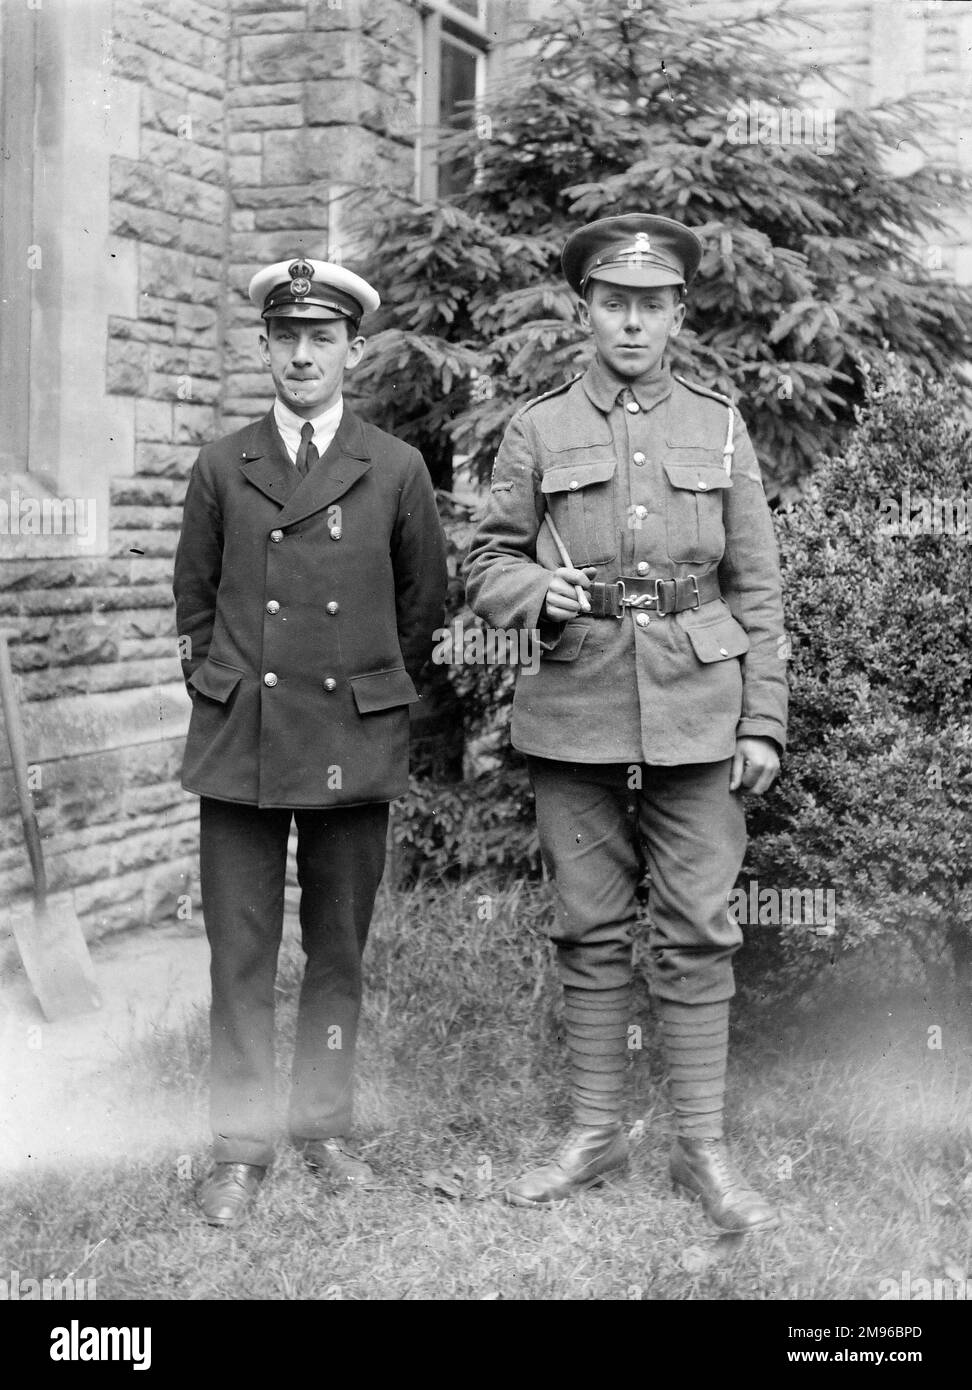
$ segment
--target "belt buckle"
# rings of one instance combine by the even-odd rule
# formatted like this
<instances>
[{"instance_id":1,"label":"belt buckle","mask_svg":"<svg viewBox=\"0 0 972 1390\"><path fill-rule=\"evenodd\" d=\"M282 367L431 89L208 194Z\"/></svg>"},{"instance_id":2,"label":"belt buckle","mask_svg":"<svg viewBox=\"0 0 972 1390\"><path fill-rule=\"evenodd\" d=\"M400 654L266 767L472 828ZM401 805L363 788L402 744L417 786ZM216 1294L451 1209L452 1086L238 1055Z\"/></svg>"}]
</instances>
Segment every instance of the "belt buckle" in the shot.
<instances>
[{"instance_id":1,"label":"belt buckle","mask_svg":"<svg viewBox=\"0 0 972 1390\"><path fill-rule=\"evenodd\" d=\"M701 601L699 587L697 577L693 574L686 576L686 579L692 583L694 591L695 603L689 611L695 611L701 607Z\"/></svg>"},{"instance_id":2,"label":"belt buckle","mask_svg":"<svg viewBox=\"0 0 972 1390\"><path fill-rule=\"evenodd\" d=\"M615 582L613 586L605 586L608 587L615 587L617 591L617 611L613 616L617 622L623 622L626 607L628 603L624 582L620 577Z\"/></svg>"}]
</instances>

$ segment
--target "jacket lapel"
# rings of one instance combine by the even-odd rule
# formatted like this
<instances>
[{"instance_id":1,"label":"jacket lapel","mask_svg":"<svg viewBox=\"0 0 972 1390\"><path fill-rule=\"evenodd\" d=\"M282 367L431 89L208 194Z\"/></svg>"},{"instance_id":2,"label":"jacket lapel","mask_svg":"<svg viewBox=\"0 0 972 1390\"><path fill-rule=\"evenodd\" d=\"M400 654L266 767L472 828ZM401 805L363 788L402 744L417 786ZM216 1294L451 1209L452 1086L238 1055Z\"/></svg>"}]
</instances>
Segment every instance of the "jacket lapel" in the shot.
<instances>
[{"instance_id":1,"label":"jacket lapel","mask_svg":"<svg viewBox=\"0 0 972 1390\"><path fill-rule=\"evenodd\" d=\"M372 462L365 440L361 421L354 413L345 408L339 428L332 442L317 464L290 494L279 520L282 525L292 524L326 507L333 502L372 467Z\"/></svg>"},{"instance_id":2,"label":"jacket lapel","mask_svg":"<svg viewBox=\"0 0 972 1390\"><path fill-rule=\"evenodd\" d=\"M265 495L283 507L294 492L301 481L277 431L271 410L265 417L251 426L245 438L241 455L241 470L245 477Z\"/></svg>"}]
</instances>

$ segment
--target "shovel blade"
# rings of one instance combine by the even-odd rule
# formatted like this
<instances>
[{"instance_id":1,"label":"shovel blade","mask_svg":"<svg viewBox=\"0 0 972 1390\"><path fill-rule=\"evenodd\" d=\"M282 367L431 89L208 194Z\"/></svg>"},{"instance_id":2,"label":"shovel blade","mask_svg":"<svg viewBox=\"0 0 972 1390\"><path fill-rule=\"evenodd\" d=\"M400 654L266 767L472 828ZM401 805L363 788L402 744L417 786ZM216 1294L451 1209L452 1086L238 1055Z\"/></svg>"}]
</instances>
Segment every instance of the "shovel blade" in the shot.
<instances>
[{"instance_id":1,"label":"shovel blade","mask_svg":"<svg viewBox=\"0 0 972 1390\"><path fill-rule=\"evenodd\" d=\"M103 1007L87 945L69 893L49 895L43 910L31 903L15 906L6 916L16 941L27 976L46 1018L52 1021L93 1011Z\"/></svg>"}]
</instances>

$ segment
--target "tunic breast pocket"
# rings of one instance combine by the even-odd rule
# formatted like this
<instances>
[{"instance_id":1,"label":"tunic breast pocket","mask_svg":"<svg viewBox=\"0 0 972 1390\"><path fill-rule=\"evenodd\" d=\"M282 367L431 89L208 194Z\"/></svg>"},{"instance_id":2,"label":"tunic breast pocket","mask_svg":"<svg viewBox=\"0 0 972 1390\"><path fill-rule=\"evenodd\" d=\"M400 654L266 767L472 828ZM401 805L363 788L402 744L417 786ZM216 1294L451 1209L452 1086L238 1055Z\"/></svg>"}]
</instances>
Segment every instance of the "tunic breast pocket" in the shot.
<instances>
[{"instance_id":1,"label":"tunic breast pocket","mask_svg":"<svg viewBox=\"0 0 972 1390\"><path fill-rule=\"evenodd\" d=\"M615 522L615 478L617 462L613 455L592 458L590 450L576 450L574 460L560 456L556 465L546 470L541 481L541 487L554 522L566 546L575 567L603 564L614 558L619 550Z\"/></svg>"},{"instance_id":2,"label":"tunic breast pocket","mask_svg":"<svg viewBox=\"0 0 972 1390\"><path fill-rule=\"evenodd\" d=\"M720 560L724 552L723 493L733 484L722 463L722 455L714 449L670 448L663 466L670 487L666 501L668 554L672 561L694 563Z\"/></svg>"}]
</instances>

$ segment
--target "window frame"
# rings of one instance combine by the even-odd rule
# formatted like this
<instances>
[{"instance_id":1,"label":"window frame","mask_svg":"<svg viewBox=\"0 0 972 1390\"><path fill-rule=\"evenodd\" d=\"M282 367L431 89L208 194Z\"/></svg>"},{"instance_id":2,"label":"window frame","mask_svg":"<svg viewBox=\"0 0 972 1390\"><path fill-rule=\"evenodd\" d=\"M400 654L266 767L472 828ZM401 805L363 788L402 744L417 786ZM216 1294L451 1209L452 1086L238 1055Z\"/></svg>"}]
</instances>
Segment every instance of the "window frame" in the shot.
<instances>
[{"instance_id":1,"label":"window frame","mask_svg":"<svg viewBox=\"0 0 972 1390\"><path fill-rule=\"evenodd\" d=\"M474 99L478 108L486 89L491 51L487 23L487 1L479 0L477 18L467 14L445 0L425 0L420 9L417 137L415 144L415 193L420 202L434 201L439 195L439 157L442 49L444 39L472 53L476 59Z\"/></svg>"}]
</instances>

